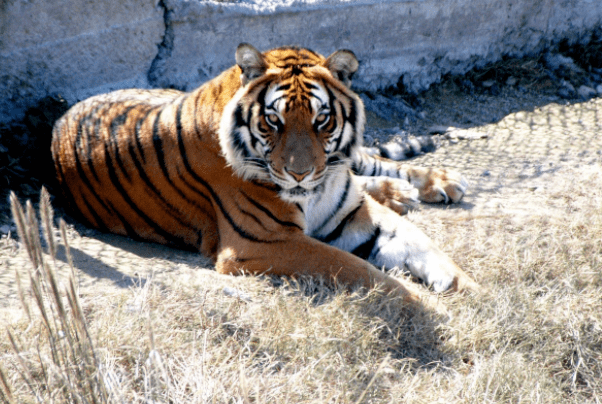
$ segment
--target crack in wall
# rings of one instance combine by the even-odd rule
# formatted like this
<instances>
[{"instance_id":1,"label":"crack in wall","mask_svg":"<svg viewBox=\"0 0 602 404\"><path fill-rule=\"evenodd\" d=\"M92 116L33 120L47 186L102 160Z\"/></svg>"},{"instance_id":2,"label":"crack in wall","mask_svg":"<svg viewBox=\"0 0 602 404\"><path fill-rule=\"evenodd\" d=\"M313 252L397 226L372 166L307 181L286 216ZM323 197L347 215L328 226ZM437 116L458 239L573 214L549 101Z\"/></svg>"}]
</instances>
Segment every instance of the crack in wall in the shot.
<instances>
[{"instance_id":1,"label":"crack in wall","mask_svg":"<svg viewBox=\"0 0 602 404\"><path fill-rule=\"evenodd\" d=\"M166 3L166 0L160 0L158 5L163 11L163 17L165 29L161 43L157 46L158 50L157 54L152 62L147 75L147 79L151 87L156 88L177 88L165 78L165 67L167 59L171 56L173 49L175 35L171 19L173 11L169 9Z\"/></svg>"}]
</instances>

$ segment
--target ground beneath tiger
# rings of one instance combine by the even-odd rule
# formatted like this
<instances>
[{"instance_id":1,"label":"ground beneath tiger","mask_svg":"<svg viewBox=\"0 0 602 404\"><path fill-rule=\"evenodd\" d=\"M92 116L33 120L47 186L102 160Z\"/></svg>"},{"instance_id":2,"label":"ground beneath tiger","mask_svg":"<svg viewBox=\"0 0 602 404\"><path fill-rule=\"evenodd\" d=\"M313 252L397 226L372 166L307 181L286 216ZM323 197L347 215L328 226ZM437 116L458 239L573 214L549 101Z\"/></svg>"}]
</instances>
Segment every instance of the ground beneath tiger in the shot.
<instances>
[{"instance_id":1,"label":"ground beneath tiger","mask_svg":"<svg viewBox=\"0 0 602 404\"><path fill-rule=\"evenodd\" d=\"M485 222L492 217L511 216L519 220L533 216L568 217L572 212L580 209L572 195L557 190L566 188L563 183L584 184L602 170L602 98L594 92L581 89L578 81L587 78L586 87L594 90L602 81L600 69L576 70L575 74L563 78L546 70L540 60L517 60L471 73L462 77L450 77L424 94L413 97L395 89L378 94L363 94L369 98L383 97L394 105L405 104L408 110L389 115L372 110L368 112L367 140L371 143L384 143L391 140L407 140L408 136L431 136L438 146L436 151L412 158L411 164L455 169L463 173L471 185L462 203L454 206L422 205L408 217L417 223L453 257L454 253L446 243L445 228L429 228L431 222L449 223L459 220L477 220ZM100 233L77 224L70 228L69 239L81 295L89 295L104 290L122 290L152 278L159 281L173 277L202 277L208 283L239 284L245 279L228 280L213 271L210 262L199 255ZM19 306L15 272L25 277L30 264L27 255L14 236L15 231L4 205L0 213L0 308L3 314L11 316ZM56 264L60 278L65 279L70 272L64 249L59 249ZM32 197L41 183L24 181L21 195ZM597 192L590 183L580 193ZM58 217L63 213L58 206Z\"/></svg>"}]
</instances>

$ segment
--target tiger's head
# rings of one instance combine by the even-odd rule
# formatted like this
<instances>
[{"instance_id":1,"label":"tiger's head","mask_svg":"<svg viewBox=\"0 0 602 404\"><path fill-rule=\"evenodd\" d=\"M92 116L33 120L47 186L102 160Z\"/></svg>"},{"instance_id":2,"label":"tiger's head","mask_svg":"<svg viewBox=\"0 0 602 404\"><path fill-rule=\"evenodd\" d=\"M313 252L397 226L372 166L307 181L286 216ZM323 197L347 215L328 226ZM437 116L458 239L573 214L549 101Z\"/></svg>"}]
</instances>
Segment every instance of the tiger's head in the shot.
<instances>
[{"instance_id":1,"label":"tiger's head","mask_svg":"<svg viewBox=\"0 0 602 404\"><path fill-rule=\"evenodd\" d=\"M362 144L365 117L363 104L358 96L349 88L353 74L357 71L358 62L352 51L340 50L326 58L307 49L288 47L275 49L262 54L249 44L242 44L237 48L236 55L241 87L224 109L219 130L220 145L225 158L238 175L248 180L258 179L272 182L280 187L280 196L289 201L301 201L322 191L326 180L348 169L351 156Z\"/></svg>"}]
</instances>

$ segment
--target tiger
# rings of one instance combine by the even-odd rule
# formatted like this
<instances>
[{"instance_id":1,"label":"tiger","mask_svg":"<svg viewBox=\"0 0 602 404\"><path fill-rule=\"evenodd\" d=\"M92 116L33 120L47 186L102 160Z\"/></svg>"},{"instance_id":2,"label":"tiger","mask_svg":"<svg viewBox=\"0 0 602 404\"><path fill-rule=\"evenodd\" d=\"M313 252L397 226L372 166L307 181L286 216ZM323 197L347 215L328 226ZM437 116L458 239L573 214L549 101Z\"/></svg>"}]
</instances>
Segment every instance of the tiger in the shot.
<instances>
[{"instance_id":1,"label":"tiger","mask_svg":"<svg viewBox=\"0 0 602 404\"><path fill-rule=\"evenodd\" d=\"M390 276L388 269L401 268L437 292L479 289L479 285L402 214L417 201L455 203L462 199L468 186L461 174L447 169L418 167L367 154L362 142L366 116L362 100L351 88L351 80L360 65L353 51L340 49L327 58L309 49L291 46L277 48L262 53L250 44L240 43L235 52L236 64L191 92L168 89L127 89L94 96L74 105L54 124L51 147L58 182L69 207L85 224L99 230L194 251L211 258L217 272L224 274L267 274L294 278L319 277L330 285L373 288L402 297L405 302L417 302L429 294L406 277Z\"/></svg>"}]
</instances>

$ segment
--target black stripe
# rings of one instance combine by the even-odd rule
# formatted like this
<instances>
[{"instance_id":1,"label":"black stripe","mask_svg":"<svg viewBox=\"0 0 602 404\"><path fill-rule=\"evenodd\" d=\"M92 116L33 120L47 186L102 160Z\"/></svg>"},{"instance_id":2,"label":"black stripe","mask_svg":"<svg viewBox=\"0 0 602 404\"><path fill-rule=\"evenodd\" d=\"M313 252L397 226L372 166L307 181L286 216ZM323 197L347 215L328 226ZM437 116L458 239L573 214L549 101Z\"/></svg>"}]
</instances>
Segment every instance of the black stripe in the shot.
<instances>
[{"instance_id":1,"label":"black stripe","mask_svg":"<svg viewBox=\"0 0 602 404\"><path fill-rule=\"evenodd\" d=\"M330 110L333 114L331 119L335 119L336 113L335 115L336 108L334 102L336 98L334 94L331 89L327 86L325 86L329 97L329 106ZM343 138L344 127L345 125L345 120L344 118L340 128L340 133L335 142L335 150L338 151ZM343 108L341 104L341 109L343 112L343 119L345 116Z\"/></svg>"},{"instance_id":2,"label":"black stripe","mask_svg":"<svg viewBox=\"0 0 602 404\"><path fill-rule=\"evenodd\" d=\"M247 113L247 115L245 119L245 126L250 126L251 120L252 118L253 106L249 106Z\"/></svg>"},{"instance_id":3,"label":"black stripe","mask_svg":"<svg viewBox=\"0 0 602 404\"><path fill-rule=\"evenodd\" d=\"M345 120L349 121L354 128L355 128L357 119L357 113L354 100L352 98L349 100L351 105L350 110L348 115L343 107L342 109L344 114L344 116Z\"/></svg>"},{"instance_id":4,"label":"black stripe","mask_svg":"<svg viewBox=\"0 0 602 404\"><path fill-rule=\"evenodd\" d=\"M163 110L161 109L157 114L154 120L153 124L152 133L153 145L158 162L160 168L166 178L169 178L168 169L165 163L163 148L163 142L161 138L159 125L160 121L161 114Z\"/></svg>"},{"instance_id":5,"label":"black stripe","mask_svg":"<svg viewBox=\"0 0 602 404\"><path fill-rule=\"evenodd\" d=\"M336 98L335 94L333 93L329 86L325 85L324 87L326 88L329 99L329 110L332 112L336 111L334 101Z\"/></svg>"},{"instance_id":6,"label":"black stripe","mask_svg":"<svg viewBox=\"0 0 602 404\"><path fill-rule=\"evenodd\" d=\"M314 93L310 91L309 90L308 94L313 97L317 99L323 103L323 104L320 106L325 107L325 103L324 105L323 100Z\"/></svg>"},{"instance_id":7,"label":"black stripe","mask_svg":"<svg viewBox=\"0 0 602 404\"><path fill-rule=\"evenodd\" d=\"M380 252L382 246L383 247L385 246L398 235L396 234L395 230L393 233L388 236L386 241L380 244L382 244L382 245L374 250L372 252L371 256L374 258L376 258Z\"/></svg>"},{"instance_id":8,"label":"black stripe","mask_svg":"<svg viewBox=\"0 0 602 404\"><path fill-rule=\"evenodd\" d=\"M100 180L95 167L93 163L92 154L92 149L90 146L90 140L93 135L96 142L100 142L100 132L102 128L102 118L98 117L95 121L93 127L92 132L88 132L87 141L88 139L88 147L86 159L87 159L87 164L89 169L92 173L97 182L100 182Z\"/></svg>"},{"instance_id":9,"label":"black stripe","mask_svg":"<svg viewBox=\"0 0 602 404\"><path fill-rule=\"evenodd\" d=\"M76 136L75 137L74 143L76 150L76 152L81 154L84 155L88 155L87 151L83 149L83 131L85 122L87 119L87 117L82 117L77 120Z\"/></svg>"},{"instance_id":10,"label":"black stripe","mask_svg":"<svg viewBox=\"0 0 602 404\"><path fill-rule=\"evenodd\" d=\"M96 181L99 181L99 178L92 161L91 155L91 151L89 135L84 136L84 128L87 132L88 126L84 127L84 120L82 119L77 122L76 136L75 141L75 148L74 152L78 160L80 155L85 158L87 167L91 172ZM84 137L86 142L87 148L84 148Z\"/></svg>"},{"instance_id":11,"label":"black stripe","mask_svg":"<svg viewBox=\"0 0 602 404\"><path fill-rule=\"evenodd\" d=\"M301 212L302 213L304 213L302 206L298 203L295 204L297 207Z\"/></svg>"},{"instance_id":12,"label":"black stripe","mask_svg":"<svg viewBox=\"0 0 602 404\"><path fill-rule=\"evenodd\" d=\"M134 147L131 143L128 149L130 156L135 166L139 176L143 181L149 190L155 195L155 199L159 201L170 216L180 224L185 227L192 227L190 223L185 221L181 218L180 211L164 198L161 192L156 187L148 176L145 169L140 162L134 150ZM173 184L167 172L166 166L164 171L162 169L166 182L175 190L178 195L188 203L195 206L200 210L204 211L197 202L192 201L177 187ZM180 114L181 110L181 103L178 107L176 117L176 129L181 130ZM164 166L165 164L162 151L162 143L161 146L160 166ZM161 142L160 135L158 141ZM154 127L152 131L156 131Z\"/></svg>"},{"instance_id":13,"label":"black stripe","mask_svg":"<svg viewBox=\"0 0 602 404\"><path fill-rule=\"evenodd\" d=\"M326 243L330 243L336 240L341 236L343 231L347 225L354 217L356 213L360 210L364 203L364 200L362 200L361 204L358 206L347 215L331 233L324 237L320 237L317 239Z\"/></svg>"},{"instance_id":14,"label":"black stripe","mask_svg":"<svg viewBox=\"0 0 602 404\"><path fill-rule=\"evenodd\" d=\"M194 114L192 120L193 118L195 133L196 131L197 138L202 139L205 132L203 130L202 132L203 125L199 125L198 122L201 119L202 115L199 111L200 102L199 101L203 92L199 91L194 101ZM186 97L186 102L189 98L190 97Z\"/></svg>"},{"instance_id":15,"label":"black stripe","mask_svg":"<svg viewBox=\"0 0 602 404\"><path fill-rule=\"evenodd\" d=\"M96 199L101 206L109 213L111 213L111 211L108 206L107 206L99 195L98 195L84 171L78 154L79 153L75 152L76 169L80 178L81 178L88 189Z\"/></svg>"},{"instance_id":16,"label":"black stripe","mask_svg":"<svg viewBox=\"0 0 602 404\"><path fill-rule=\"evenodd\" d=\"M365 169L364 164L364 159L362 154L360 154L360 161L352 160L351 168L353 173L357 175L362 175L362 173Z\"/></svg>"},{"instance_id":17,"label":"black stripe","mask_svg":"<svg viewBox=\"0 0 602 404\"><path fill-rule=\"evenodd\" d=\"M338 212L343 206L347 198L351 182L351 177L348 172L347 179L344 190L340 198L336 207L330 214L326 220L319 226L318 226L314 232L315 234L319 233Z\"/></svg>"},{"instance_id":18,"label":"black stripe","mask_svg":"<svg viewBox=\"0 0 602 404\"><path fill-rule=\"evenodd\" d=\"M181 152L182 149L182 133L181 112L183 105L187 98L184 98L178 106L176 117L176 134ZM210 197L206 195L199 190L191 184L183 177L179 176L179 179L192 191L203 198L209 203L211 203ZM198 207L205 213L209 214L206 210L201 208L200 205L194 204ZM173 183L172 186L179 191L180 191ZM188 200L183 194L182 196L187 200ZM177 173L179 174L179 169Z\"/></svg>"},{"instance_id":19,"label":"black stripe","mask_svg":"<svg viewBox=\"0 0 602 404\"><path fill-rule=\"evenodd\" d=\"M155 222L137 206L126 191L118 178L111 158L106 145L105 144L105 149L107 157L107 172L112 183L123 199L136 214L145 221L145 223L155 230L160 235L168 241L178 245L187 244L180 238L176 237L161 227Z\"/></svg>"},{"instance_id":20,"label":"black stripe","mask_svg":"<svg viewBox=\"0 0 602 404\"><path fill-rule=\"evenodd\" d=\"M240 132L240 131L235 129L234 131L230 133L230 135L232 139L232 145L234 149L241 152L243 158L247 158L251 157L251 155L243 138ZM251 137L253 141L253 137L251 136ZM255 146L253 143L253 147Z\"/></svg>"},{"instance_id":21,"label":"black stripe","mask_svg":"<svg viewBox=\"0 0 602 404\"><path fill-rule=\"evenodd\" d=\"M251 147L256 150L257 148L257 144L259 141L259 140L249 128L249 132L251 140ZM244 157L250 157L250 153L247 153L249 154ZM245 149L246 151L246 148Z\"/></svg>"},{"instance_id":22,"label":"black stripe","mask_svg":"<svg viewBox=\"0 0 602 404\"><path fill-rule=\"evenodd\" d=\"M128 237L135 239L141 239L141 238L134 229L129 223L125 217L119 213L117 209L109 202L106 202L110 205L113 212L116 217L121 221L122 225L125 230Z\"/></svg>"},{"instance_id":23,"label":"black stripe","mask_svg":"<svg viewBox=\"0 0 602 404\"><path fill-rule=\"evenodd\" d=\"M363 243L356 247L351 253L363 259L368 259L373 251L375 244L381 232L380 227L376 227L371 237Z\"/></svg>"},{"instance_id":24,"label":"black stripe","mask_svg":"<svg viewBox=\"0 0 602 404\"><path fill-rule=\"evenodd\" d=\"M257 101L261 106L265 106L265 96L267 92L269 86L265 85L264 86L260 91L257 96ZM274 100L274 102L278 100L283 97L277 98L279 99ZM252 108L248 109L251 110ZM250 122L250 117L249 120Z\"/></svg>"},{"instance_id":25,"label":"black stripe","mask_svg":"<svg viewBox=\"0 0 602 404\"><path fill-rule=\"evenodd\" d=\"M203 193L192 184L189 183L184 177L180 177L180 179L188 188L190 190L207 201L207 202L212 203L211 198Z\"/></svg>"},{"instance_id":26,"label":"black stripe","mask_svg":"<svg viewBox=\"0 0 602 404\"><path fill-rule=\"evenodd\" d=\"M177 106L176 113L176 135L179 139L182 135L182 124L181 120L182 116L182 112L183 104L185 103L186 99L187 98L182 98L178 104Z\"/></svg>"},{"instance_id":27,"label":"black stripe","mask_svg":"<svg viewBox=\"0 0 602 404\"><path fill-rule=\"evenodd\" d=\"M118 115L111 121L110 126L110 133L113 141L116 142L118 141L117 131L122 125L126 123L128 116L129 112L136 107L132 106L129 106L131 107L126 108L125 112L122 113Z\"/></svg>"},{"instance_id":28,"label":"black stripe","mask_svg":"<svg viewBox=\"0 0 602 404\"><path fill-rule=\"evenodd\" d=\"M103 127L103 121L102 116L98 116L95 120L93 124L93 128L92 133L94 136L94 140L99 142L100 138L100 133Z\"/></svg>"},{"instance_id":29,"label":"black stripe","mask_svg":"<svg viewBox=\"0 0 602 404\"><path fill-rule=\"evenodd\" d=\"M346 145L342 151L347 155L350 156L352 149L357 145L358 139L358 135L362 135L356 132L357 117L356 104L354 99L349 97L350 107L350 111L348 115L345 113L345 109L342 105L342 110L344 114L344 119L349 122L353 129L353 134L349 143Z\"/></svg>"},{"instance_id":30,"label":"black stripe","mask_svg":"<svg viewBox=\"0 0 602 404\"><path fill-rule=\"evenodd\" d=\"M88 201L83 195L84 194L80 194L80 198L83 200L84 204L94 219L96 223L95 227L102 231L108 231L108 228L106 224L98 214L95 209L94 210ZM89 220L85 219L85 218L82 213L82 217L84 217L85 221L89 222Z\"/></svg>"},{"instance_id":31,"label":"black stripe","mask_svg":"<svg viewBox=\"0 0 602 404\"><path fill-rule=\"evenodd\" d=\"M87 164L88 168L91 172L93 176L97 182L100 182L99 176L98 175L94 164L92 159L87 159Z\"/></svg>"},{"instance_id":32,"label":"black stripe","mask_svg":"<svg viewBox=\"0 0 602 404\"><path fill-rule=\"evenodd\" d=\"M356 135L352 135L350 141L342 148L340 150L343 154L349 157L351 156L351 152L354 147L356 146L357 142L357 137ZM355 128L354 131L355 133ZM341 138L342 140L342 135Z\"/></svg>"},{"instance_id":33,"label":"black stripe","mask_svg":"<svg viewBox=\"0 0 602 404\"><path fill-rule=\"evenodd\" d=\"M359 157L359 161L356 160L352 160L352 163L351 168L353 172L353 173L358 174L364 171L364 162L363 157L361 154Z\"/></svg>"},{"instance_id":34,"label":"black stripe","mask_svg":"<svg viewBox=\"0 0 602 404\"><path fill-rule=\"evenodd\" d=\"M266 180L267 181L259 180L251 180L252 183L257 186L260 187L276 192L278 192L282 190L282 188L276 184L273 183Z\"/></svg>"},{"instance_id":35,"label":"black stripe","mask_svg":"<svg viewBox=\"0 0 602 404\"><path fill-rule=\"evenodd\" d=\"M128 115L131 110L136 107L132 106L127 108L126 108L125 112L119 115L112 120L109 126L109 133L112 145L114 147L116 160L118 165L122 172L125 178L129 181L131 180L120 154L119 147L119 139L118 130L127 120Z\"/></svg>"},{"instance_id":36,"label":"black stripe","mask_svg":"<svg viewBox=\"0 0 602 404\"><path fill-rule=\"evenodd\" d=\"M139 176L145 184L148 190L152 192L155 196L155 199L161 203L171 217L184 227L192 227L190 223L183 221L180 216L180 211L176 208L163 197L162 194L155 186L147 175L145 170L135 153L133 145L130 145L129 149L129 153L133 161ZM190 204L195 205L198 209L200 206L194 202L189 200L183 193L183 192L172 184L169 178L165 179L177 193L181 197Z\"/></svg>"},{"instance_id":37,"label":"black stripe","mask_svg":"<svg viewBox=\"0 0 602 404\"><path fill-rule=\"evenodd\" d=\"M283 226L290 227L295 227L299 229L299 230L303 230L299 225L293 222L283 221L276 217L273 213L253 199L242 190L241 193L251 204L264 213L271 219L277 223Z\"/></svg>"},{"instance_id":38,"label":"black stripe","mask_svg":"<svg viewBox=\"0 0 602 404\"><path fill-rule=\"evenodd\" d=\"M368 175L370 176L374 176L376 172L376 161L377 161L376 159L372 159L372 169L370 174Z\"/></svg>"},{"instance_id":39,"label":"black stripe","mask_svg":"<svg viewBox=\"0 0 602 404\"><path fill-rule=\"evenodd\" d=\"M78 141L75 143L81 142L81 135L83 135L82 126L84 126L87 131L86 142L87 140L88 147L84 154L83 150L81 155L85 155L87 159L91 159L90 136L94 134L95 140L99 140L100 138L99 134L102 127L102 118L103 114L98 114L106 105L103 103L99 103L85 115L77 118L78 122L78 128L77 135Z\"/></svg>"},{"instance_id":40,"label":"black stripe","mask_svg":"<svg viewBox=\"0 0 602 404\"><path fill-rule=\"evenodd\" d=\"M203 229L202 229L197 232L197 237L196 246L200 251L200 249L202 245L202 241L204 236L203 233Z\"/></svg>"},{"instance_id":41,"label":"black stripe","mask_svg":"<svg viewBox=\"0 0 602 404\"><path fill-rule=\"evenodd\" d=\"M237 128L246 127L250 130L248 122L243 118L243 110L241 105L238 105L234 112L235 124L235 128L231 131L230 136L232 140L232 147L236 150L241 152L244 158L250 157L250 153L244 140L240 132ZM177 132L180 133L180 131Z\"/></svg>"},{"instance_id":42,"label":"black stripe","mask_svg":"<svg viewBox=\"0 0 602 404\"><path fill-rule=\"evenodd\" d=\"M87 134L86 138L88 145L85 156L87 163L88 168L97 182L100 182L99 176L93 163L91 142L92 136L97 143L101 140L100 133L103 127L102 114L99 114L99 111L105 107L105 103L99 103L96 107L89 112L83 119L89 124L86 127ZM90 123L93 117L97 117L96 118L91 126Z\"/></svg>"},{"instance_id":43,"label":"black stripe","mask_svg":"<svg viewBox=\"0 0 602 404\"><path fill-rule=\"evenodd\" d=\"M234 112L235 124L236 127L248 126L248 122L244 119L243 114L243 110L242 105L238 104Z\"/></svg>"},{"instance_id":44,"label":"black stripe","mask_svg":"<svg viewBox=\"0 0 602 404\"><path fill-rule=\"evenodd\" d=\"M345 120L343 120L343 122L341 125L341 129L339 135L335 141L334 144L334 148L336 151L340 151L343 152L343 150L341 150L341 142L343 141L343 137L345 130Z\"/></svg>"},{"instance_id":45,"label":"black stripe","mask_svg":"<svg viewBox=\"0 0 602 404\"><path fill-rule=\"evenodd\" d=\"M284 58L279 60L280 63L285 62L292 60L296 60L298 59L300 55L294 54L292 55L290 55ZM284 48L280 48L283 50L288 50L286 49L295 50L299 50L291 47L286 47ZM308 58L303 58L306 59Z\"/></svg>"},{"instance_id":46,"label":"black stripe","mask_svg":"<svg viewBox=\"0 0 602 404\"><path fill-rule=\"evenodd\" d=\"M80 178L81 178L88 189L96 199L99 204L110 214L113 213L100 197L92 186L82 167L77 151L74 150L76 165L76 169ZM59 170L56 171L60 177L64 194L76 211L79 210L80 216L85 221L93 225L83 214L77 205L75 198L70 189L66 184L62 169L59 161ZM107 230L109 229L93 207L92 208L88 200L84 197L82 192L80 190L80 196L89 212L96 221L96 227L102 230Z\"/></svg>"},{"instance_id":47,"label":"black stripe","mask_svg":"<svg viewBox=\"0 0 602 404\"><path fill-rule=\"evenodd\" d=\"M190 204L194 206L209 216L209 212L196 202L188 198L181 189L174 184L169 176L166 176L165 179L169 184L177 193L180 197ZM181 119L182 107L186 99L182 99L177 108L176 115L176 134L179 139L182 134L182 128ZM202 197L208 202L211 203L210 198L206 195L199 192L187 183L185 179L180 177L180 178L189 188ZM171 206L168 202L164 202L167 204L171 207ZM157 191L158 196L161 194Z\"/></svg>"},{"instance_id":48,"label":"black stripe","mask_svg":"<svg viewBox=\"0 0 602 404\"><path fill-rule=\"evenodd\" d=\"M320 56L313 51L313 50L306 48L301 48L298 46L283 46L276 49L284 51L287 50L291 50L296 52L301 51L307 51L307 52L312 54L315 56L319 57ZM295 58L299 56L306 60L308 59L308 57L304 55L293 55L295 56L290 56L286 58L294 57L296 57Z\"/></svg>"},{"instance_id":49,"label":"black stripe","mask_svg":"<svg viewBox=\"0 0 602 404\"><path fill-rule=\"evenodd\" d=\"M342 161L342 158L337 154L330 155L327 159L326 165L331 166L329 165L334 165Z\"/></svg>"},{"instance_id":50,"label":"black stripe","mask_svg":"<svg viewBox=\"0 0 602 404\"><path fill-rule=\"evenodd\" d=\"M146 159L144 151L144 148L142 144L141 133L141 127L146 121L148 117L154 109L150 108L152 109L147 110L144 116L137 121L135 125L135 138L136 146L140 155L142 158L142 162L146 164Z\"/></svg>"},{"instance_id":51,"label":"black stripe","mask_svg":"<svg viewBox=\"0 0 602 404\"><path fill-rule=\"evenodd\" d=\"M186 150L181 133L178 132L178 143L182 161L187 172L191 177L209 191L213 200L218 207L225 218L231 226L241 237L254 242L269 243L279 242L276 240L262 240L247 232L236 224L224 207L222 202L216 193L209 184L198 175L192 168L188 160ZM200 195L202 193L197 190Z\"/></svg>"},{"instance_id":52,"label":"black stripe","mask_svg":"<svg viewBox=\"0 0 602 404\"><path fill-rule=\"evenodd\" d=\"M251 213L245 210L235 201L234 202L236 205L237 211L239 211L247 217L248 217L258 224L258 225L266 231L267 231L267 229L263 223L258 217Z\"/></svg>"}]
</instances>

